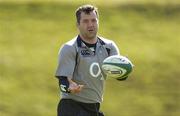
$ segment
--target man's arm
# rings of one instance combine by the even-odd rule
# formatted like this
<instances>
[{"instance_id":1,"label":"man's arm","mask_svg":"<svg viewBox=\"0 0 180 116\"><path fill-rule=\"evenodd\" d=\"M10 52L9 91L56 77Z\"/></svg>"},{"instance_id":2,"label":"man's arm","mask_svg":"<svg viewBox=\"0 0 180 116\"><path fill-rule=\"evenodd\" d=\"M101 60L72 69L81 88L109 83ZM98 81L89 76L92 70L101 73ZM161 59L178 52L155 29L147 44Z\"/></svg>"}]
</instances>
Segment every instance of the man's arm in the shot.
<instances>
[{"instance_id":1,"label":"man's arm","mask_svg":"<svg viewBox=\"0 0 180 116\"><path fill-rule=\"evenodd\" d=\"M81 91L84 86L85 85L77 84L76 82L72 81L73 80L65 76L60 76L58 77L59 81L59 85L62 92L69 93L77 93L81 92Z\"/></svg>"}]
</instances>

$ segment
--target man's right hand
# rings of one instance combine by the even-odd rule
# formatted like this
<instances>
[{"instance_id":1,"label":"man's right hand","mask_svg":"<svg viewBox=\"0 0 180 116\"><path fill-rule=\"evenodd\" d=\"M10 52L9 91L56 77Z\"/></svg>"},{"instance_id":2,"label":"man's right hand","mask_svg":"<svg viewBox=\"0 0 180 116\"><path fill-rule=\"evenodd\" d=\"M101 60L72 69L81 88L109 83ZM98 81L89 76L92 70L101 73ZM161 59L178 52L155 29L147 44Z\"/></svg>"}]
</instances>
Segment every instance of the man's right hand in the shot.
<instances>
[{"instance_id":1,"label":"man's right hand","mask_svg":"<svg viewBox=\"0 0 180 116\"><path fill-rule=\"evenodd\" d=\"M81 92L84 86L85 85L78 84L70 79L68 77L69 85L68 91L71 93L77 93Z\"/></svg>"}]
</instances>

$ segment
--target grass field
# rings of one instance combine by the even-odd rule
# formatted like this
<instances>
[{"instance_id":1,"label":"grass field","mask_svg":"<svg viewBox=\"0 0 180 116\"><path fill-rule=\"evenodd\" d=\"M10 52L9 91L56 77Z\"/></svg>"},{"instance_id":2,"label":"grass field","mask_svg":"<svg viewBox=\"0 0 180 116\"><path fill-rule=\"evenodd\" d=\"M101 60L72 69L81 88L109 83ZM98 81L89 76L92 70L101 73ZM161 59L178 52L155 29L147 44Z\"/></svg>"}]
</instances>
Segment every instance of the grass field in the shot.
<instances>
[{"instance_id":1,"label":"grass field","mask_svg":"<svg viewBox=\"0 0 180 116\"><path fill-rule=\"evenodd\" d=\"M108 78L106 85L106 89L104 97L104 101L101 108L107 116L180 116L180 91L179 93L180 85L179 77L180 73L180 56L179 52L180 46L180 5L178 4L178 0L163 2L161 0L157 0L157 2L148 3L143 1L136 4L129 2L121 4L111 5L97 3L100 13L100 26L99 35L112 39L117 43L122 55L125 55L129 57L135 65L135 68L132 74L127 81L121 82ZM59 90L57 81L54 77L54 73L57 65L57 54L60 46L65 42L69 40L77 34L77 30L75 26L75 21L74 12L80 3L72 4L64 2L18 2L14 0L8 0L5 2L1 0L0 5L0 116L56 116L56 106L59 100Z\"/></svg>"}]
</instances>

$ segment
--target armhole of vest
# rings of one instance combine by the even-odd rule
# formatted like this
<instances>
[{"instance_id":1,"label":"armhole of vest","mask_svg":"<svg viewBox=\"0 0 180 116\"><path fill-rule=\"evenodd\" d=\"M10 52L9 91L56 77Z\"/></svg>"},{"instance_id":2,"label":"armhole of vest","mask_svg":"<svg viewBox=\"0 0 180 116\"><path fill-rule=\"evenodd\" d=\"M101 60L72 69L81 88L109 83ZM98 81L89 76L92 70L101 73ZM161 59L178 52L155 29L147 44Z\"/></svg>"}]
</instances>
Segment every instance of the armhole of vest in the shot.
<instances>
[{"instance_id":1,"label":"armhole of vest","mask_svg":"<svg viewBox=\"0 0 180 116\"><path fill-rule=\"evenodd\" d=\"M76 69L78 64L78 46L75 46L76 51L75 62L74 71L74 73Z\"/></svg>"},{"instance_id":2,"label":"armhole of vest","mask_svg":"<svg viewBox=\"0 0 180 116\"><path fill-rule=\"evenodd\" d=\"M109 57L110 55L110 49L108 48L106 48L106 50L108 54Z\"/></svg>"},{"instance_id":3,"label":"armhole of vest","mask_svg":"<svg viewBox=\"0 0 180 116\"><path fill-rule=\"evenodd\" d=\"M97 37L101 40L99 41L103 41L99 43L101 43L101 45L105 44L103 45L108 45L100 38L102 37ZM107 48L105 48L108 54L109 57L110 55L110 53L111 49ZM103 43L102 44L102 42L103 42Z\"/></svg>"},{"instance_id":4,"label":"armhole of vest","mask_svg":"<svg viewBox=\"0 0 180 116\"><path fill-rule=\"evenodd\" d=\"M77 66L78 60L78 50L76 50L76 54L75 61L75 68Z\"/></svg>"}]
</instances>

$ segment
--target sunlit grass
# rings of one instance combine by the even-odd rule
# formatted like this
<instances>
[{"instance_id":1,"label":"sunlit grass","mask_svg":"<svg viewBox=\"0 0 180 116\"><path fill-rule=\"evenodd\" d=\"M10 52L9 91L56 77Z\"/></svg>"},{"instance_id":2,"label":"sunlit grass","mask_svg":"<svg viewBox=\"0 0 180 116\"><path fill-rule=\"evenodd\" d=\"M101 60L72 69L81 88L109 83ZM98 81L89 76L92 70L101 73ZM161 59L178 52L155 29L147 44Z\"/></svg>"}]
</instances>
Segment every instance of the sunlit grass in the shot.
<instances>
[{"instance_id":1,"label":"sunlit grass","mask_svg":"<svg viewBox=\"0 0 180 116\"><path fill-rule=\"evenodd\" d=\"M179 94L178 89L180 84L178 79L180 66L178 65L180 56L178 51L180 48L179 44L180 40L179 26L180 22L179 7L178 5L167 6L149 5L141 5L125 4L127 5L111 6L105 6L99 5L100 15L100 26L99 35L112 39L116 42L122 54L128 56L136 66L132 74L126 82L119 82L109 78L106 83L106 89L102 109L107 116L161 116L175 116L180 114L179 109L180 104L175 101L179 101ZM46 4L41 3L33 4L6 4L0 4L0 100L0 115L5 116L52 116L56 115L56 106L59 99L59 93L57 81L54 77L54 73L57 65L57 55L59 48L63 43L76 36L77 32L75 25L74 11L78 5L66 4Z\"/></svg>"},{"instance_id":2,"label":"sunlit grass","mask_svg":"<svg viewBox=\"0 0 180 116\"><path fill-rule=\"evenodd\" d=\"M112 0L108 1L100 0L0 0L0 2L14 2L18 3L16 2L23 3L32 2L41 3L45 2L50 3L54 2L59 3L72 3L70 4L74 3L72 4L79 3L91 3L103 5L109 5L124 4L138 4L136 3L141 4L148 4L150 3L162 5L167 4L180 4L179 0Z\"/></svg>"}]
</instances>

